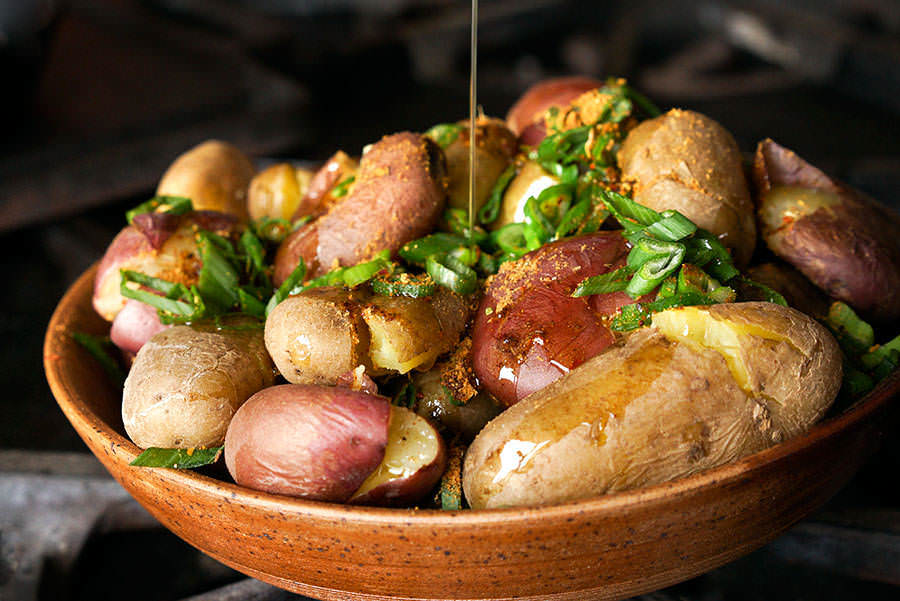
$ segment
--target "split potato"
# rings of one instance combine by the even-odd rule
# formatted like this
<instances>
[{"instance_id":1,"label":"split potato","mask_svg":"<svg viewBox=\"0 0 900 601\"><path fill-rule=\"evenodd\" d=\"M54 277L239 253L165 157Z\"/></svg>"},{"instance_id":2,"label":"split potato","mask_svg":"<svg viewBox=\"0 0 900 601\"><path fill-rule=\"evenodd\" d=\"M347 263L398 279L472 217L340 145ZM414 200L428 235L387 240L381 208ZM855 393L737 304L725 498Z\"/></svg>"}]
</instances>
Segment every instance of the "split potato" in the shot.
<instances>
[{"instance_id":1,"label":"split potato","mask_svg":"<svg viewBox=\"0 0 900 601\"><path fill-rule=\"evenodd\" d=\"M629 132L617 156L623 179L633 185L633 200L657 211L677 210L700 227L714 233L725 246L732 250L736 264L743 267L749 263L756 243L756 231L753 207L742 165L742 158L736 142L729 132L713 119L692 111L673 109L663 115L643 122Z\"/></svg>"},{"instance_id":2,"label":"split potato","mask_svg":"<svg viewBox=\"0 0 900 601\"><path fill-rule=\"evenodd\" d=\"M763 239L774 253L791 264L830 296L848 303L869 319L885 323L896 322L900 317L900 304L891 292L900 289L900 217L859 192L833 179L789 150L768 139L758 144L753 171L758 197L758 211Z\"/></svg>"},{"instance_id":3,"label":"split potato","mask_svg":"<svg viewBox=\"0 0 900 601\"><path fill-rule=\"evenodd\" d=\"M389 440L390 404L386 398L340 387L289 384L267 388L254 395L234 415L225 438L225 461L230 474L238 484L271 493L295 496L318 501L345 502L354 494L384 459Z\"/></svg>"},{"instance_id":4,"label":"split potato","mask_svg":"<svg viewBox=\"0 0 900 601\"><path fill-rule=\"evenodd\" d=\"M463 480L466 497L473 508L548 505L664 482L727 463L802 433L823 416L837 394L841 381L841 355L836 342L824 327L798 311L770 303L741 303L673 309L654 314L654 326L639 330L553 384L516 404L488 424L472 443L466 455Z\"/></svg>"},{"instance_id":5,"label":"split potato","mask_svg":"<svg viewBox=\"0 0 900 601\"><path fill-rule=\"evenodd\" d=\"M532 197L537 198L544 189L560 184L560 179L544 170L536 161L529 160L523 162L515 176L510 182L503 195L497 219L489 225L490 229L494 230L511 223L522 223L526 221L524 210L526 202Z\"/></svg>"},{"instance_id":6,"label":"split potato","mask_svg":"<svg viewBox=\"0 0 900 601\"><path fill-rule=\"evenodd\" d=\"M322 167L317 170L310 181L307 189L297 209L291 218L296 219L310 215L317 216L325 212L334 204L339 201L342 196L336 196L335 188L341 183L346 182L355 177L359 169L359 161L342 151L338 151L329 158ZM344 193L349 192L349 184Z\"/></svg>"},{"instance_id":7,"label":"split potato","mask_svg":"<svg viewBox=\"0 0 900 601\"><path fill-rule=\"evenodd\" d=\"M437 483L446 469L447 461L446 447L442 437L427 420L406 408L392 405L387 443L382 460L347 502L353 504L387 506L407 506L424 497Z\"/></svg>"},{"instance_id":8,"label":"split potato","mask_svg":"<svg viewBox=\"0 0 900 601\"><path fill-rule=\"evenodd\" d=\"M178 216L163 214L147 214L135 216L133 224L124 228L113 240L99 263L95 277L92 304L99 315L108 321L112 321L123 308L127 299L120 293L121 277L120 270L130 270L189 286L197 283L202 265L195 235L197 229L203 229L226 237L234 234L239 227L235 217L209 211L197 211Z\"/></svg>"},{"instance_id":9,"label":"split potato","mask_svg":"<svg viewBox=\"0 0 900 601\"><path fill-rule=\"evenodd\" d=\"M343 374L362 364L372 374L406 373L414 369L425 370L431 367L437 357L451 350L458 341L468 315L467 303L463 298L441 287L429 298L391 297L372 295L364 291L334 288L313 289L287 299L274 308L266 321L265 338L267 348L282 375L291 383L335 384Z\"/></svg>"},{"instance_id":10,"label":"split potato","mask_svg":"<svg viewBox=\"0 0 900 601\"><path fill-rule=\"evenodd\" d=\"M220 320L219 325L176 326L156 334L138 352L124 385L122 415L125 431L138 447L184 448L211 447L222 444L229 423L236 410L254 393L274 383L275 371L264 345L262 330L254 320L236 318Z\"/></svg>"},{"instance_id":11,"label":"split potato","mask_svg":"<svg viewBox=\"0 0 900 601\"><path fill-rule=\"evenodd\" d=\"M244 221L248 219L247 202L248 187L256 171L252 161L236 147L228 143L216 140L209 140L183 153L171 164L162 177L158 185L156 194L189 197L195 210L211 210L233 215Z\"/></svg>"}]
</instances>

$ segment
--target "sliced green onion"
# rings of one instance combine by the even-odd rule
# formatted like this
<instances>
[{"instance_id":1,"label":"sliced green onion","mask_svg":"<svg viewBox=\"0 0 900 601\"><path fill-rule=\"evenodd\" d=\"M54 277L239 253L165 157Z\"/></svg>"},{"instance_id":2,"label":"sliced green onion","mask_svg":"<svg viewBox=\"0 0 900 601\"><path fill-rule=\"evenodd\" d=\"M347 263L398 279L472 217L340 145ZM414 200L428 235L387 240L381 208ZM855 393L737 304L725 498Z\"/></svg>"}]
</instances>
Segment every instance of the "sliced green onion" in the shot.
<instances>
[{"instance_id":1,"label":"sliced green onion","mask_svg":"<svg viewBox=\"0 0 900 601\"><path fill-rule=\"evenodd\" d=\"M453 234L439 232L439 233L432 234L408 243L401 248L398 253L400 257L409 262L417 265L424 266L428 257L435 255L444 255L453 249L467 244L467 240L460 236Z\"/></svg>"},{"instance_id":2,"label":"sliced green onion","mask_svg":"<svg viewBox=\"0 0 900 601\"><path fill-rule=\"evenodd\" d=\"M740 276L740 282L748 286L756 288L763 292L766 302L777 304L784 306L789 306L786 300L780 293L769 287L744 276Z\"/></svg>"},{"instance_id":3,"label":"sliced green onion","mask_svg":"<svg viewBox=\"0 0 900 601\"><path fill-rule=\"evenodd\" d=\"M668 210L661 213L662 219L651 224L645 229L645 233L649 234L659 239L674 242L681 240L691 235L697 230L697 226L680 213L673 210Z\"/></svg>"},{"instance_id":4,"label":"sliced green onion","mask_svg":"<svg viewBox=\"0 0 900 601\"><path fill-rule=\"evenodd\" d=\"M481 253L478 246L472 246L468 247L460 247L450 251L447 256L455 258L467 266L471 267L477 264Z\"/></svg>"},{"instance_id":5,"label":"sliced green onion","mask_svg":"<svg viewBox=\"0 0 900 601\"><path fill-rule=\"evenodd\" d=\"M841 392L843 396L853 400L860 398L874 389L876 382L872 377L852 366L849 362L845 360L843 366L843 378Z\"/></svg>"},{"instance_id":6,"label":"sliced green onion","mask_svg":"<svg viewBox=\"0 0 900 601\"><path fill-rule=\"evenodd\" d=\"M465 127L461 125L453 123L444 123L435 125L425 132L425 135L435 141L442 149L446 149L450 145L457 139Z\"/></svg>"},{"instance_id":7,"label":"sliced green onion","mask_svg":"<svg viewBox=\"0 0 900 601\"><path fill-rule=\"evenodd\" d=\"M215 463L225 447L219 446L208 448L182 449L171 449L152 447L145 450L134 460L129 464L132 466L183 469L189 469Z\"/></svg>"},{"instance_id":8,"label":"sliced green onion","mask_svg":"<svg viewBox=\"0 0 900 601\"><path fill-rule=\"evenodd\" d=\"M640 302L635 304L627 305L622 307L619 314L613 319L610 325L610 329L614 331L630 331L648 324L651 318L650 314Z\"/></svg>"},{"instance_id":9,"label":"sliced green onion","mask_svg":"<svg viewBox=\"0 0 900 601\"><path fill-rule=\"evenodd\" d=\"M517 174L517 168L515 164L510 164L501 174L494 184L489 197L485 204L479 209L478 216L480 224L488 224L493 222L497 219L502 203L503 196L511 181Z\"/></svg>"},{"instance_id":10,"label":"sliced green onion","mask_svg":"<svg viewBox=\"0 0 900 601\"><path fill-rule=\"evenodd\" d=\"M126 374L119 363L110 352L114 345L108 337L95 336L80 332L72 332L72 337L75 341L89 352L100 364L104 370L117 385L122 386L126 378Z\"/></svg>"},{"instance_id":11,"label":"sliced green onion","mask_svg":"<svg viewBox=\"0 0 900 601\"><path fill-rule=\"evenodd\" d=\"M471 243L475 244L479 244L485 241L489 237L482 227L476 226L470 229L468 223L468 216L467 211L460 209L455 209L451 208L446 210L444 214L444 219L452 233L461 236Z\"/></svg>"},{"instance_id":12,"label":"sliced green onion","mask_svg":"<svg viewBox=\"0 0 900 601\"><path fill-rule=\"evenodd\" d=\"M435 282L459 294L466 295L475 291L478 286L477 276L476 272L453 257L447 256L441 261L434 257L429 257L426 262L426 270Z\"/></svg>"},{"instance_id":13,"label":"sliced green onion","mask_svg":"<svg viewBox=\"0 0 900 601\"><path fill-rule=\"evenodd\" d=\"M223 254L221 242L218 237L207 232L202 232L198 237L198 246L203 266L199 274L197 287L207 304L211 303L221 311L227 311L239 303L238 291L240 276Z\"/></svg>"},{"instance_id":14,"label":"sliced green onion","mask_svg":"<svg viewBox=\"0 0 900 601\"><path fill-rule=\"evenodd\" d=\"M651 118L659 116L661 114L661 110L647 97L630 86L624 84L623 88L627 96L643 111Z\"/></svg>"},{"instance_id":15,"label":"sliced green onion","mask_svg":"<svg viewBox=\"0 0 900 601\"><path fill-rule=\"evenodd\" d=\"M377 253L372 260L342 269L342 277L344 285L350 288L353 288L372 279L378 273L385 270L392 270L392 266L390 262L390 253L387 249Z\"/></svg>"},{"instance_id":16,"label":"sliced green onion","mask_svg":"<svg viewBox=\"0 0 900 601\"><path fill-rule=\"evenodd\" d=\"M264 217L250 223L250 228L253 230L257 237L271 243L280 244L295 228L291 221L285 219Z\"/></svg>"},{"instance_id":17,"label":"sliced green onion","mask_svg":"<svg viewBox=\"0 0 900 601\"><path fill-rule=\"evenodd\" d=\"M574 297L582 297L597 294L601 294L624 291L628 285L633 270L626 266L613 271L586 278L579 283L572 295Z\"/></svg>"},{"instance_id":18,"label":"sliced green onion","mask_svg":"<svg viewBox=\"0 0 900 601\"><path fill-rule=\"evenodd\" d=\"M535 250L544 244L549 241L551 234L555 229L546 217L539 211L537 203L537 199L532 196L526 202L523 210L525 218L523 233L528 250Z\"/></svg>"},{"instance_id":19,"label":"sliced green onion","mask_svg":"<svg viewBox=\"0 0 900 601\"><path fill-rule=\"evenodd\" d=\"M623 219L628 220L632 220L643 226L648 226L660 220L662 216L658 212L639 204L627 197L608 189L601 188L599 192L602 199L612 214L626 227L625 223L622 223Z\"/></svg>"},{"instance_id":20,"label":"sliced green onion","mask_svg":"<svg viewBox=\"0 0 900 601\"><path fill-rule=\"evenodd\" d=\"M155 212L179 215L186 213L193 210L192 202L189 198L180 196L158 195L126 212L126 219L129 224L133 224L133 220L136 215Z\"/></svg>"},{"instance_id":21,"label":"sliced green onion","mask_svg":"<svg viewBox=\"0 0 900 601\"><path fill-rule=\"evenodd\" d=\"M524 255L528 250L524 232L525 226L523 223L510 223L493 232L491 236L493 241L503 252L519 256Z\"/></svg>"},{"instance_id":22,"label":"sliced green onion","mask_svg":"<svg viewBox=\"0 0 900 601\"><path fill-rule=\"evenodd\" d=\"M403 407L413 410L417 399L417 392L415 384L410 380L408 380L393 397L391 403Z\"/></svg>"},{"instance_id":23,"label":"sliced green onion","mask_svg":"<svg viewBox=\"0 0 900 601\"><path fill-rule=\"evenodd\" d=\"M634 245L628 256L627 261L629 267L637 269L650 260L656 258L663 256L668 256L680 251L684 252L685 248L681 243L657 240L643 235L631 236L632 245Z\"/></svg>"},{"instance_id":24,"label":"sliced green onion","mask_svg":"<svg viewBox=\"0 0 900 601\"><path fill-rule=\"evenodd\" d=\"M254 295L242 288L238 289L239 304L241 312L247 314L263 319L265 318L267 311L267 305L265 304Z\"/></svg>"},{"instance_id":25,"label":"sliced green onion","mask_svg":"<svg viewBox=\"0 0 900 601\"><path fill-rule=\"evenodd\" d=\"M372 280L372 288L374 293L385 296L404 296L414 298L418 298L431 296L435 292L436 285L430 275L426 274L413 275L408 273L401 273L384 276L378 276Z\"/></svg>"},{"instance_id":26,"label":"sliced green onion","mask_svg":"<svg viewBox=\"0 0 900 601\"><path fill-rule=\"evenodd\" d=\"M565 213L556 228L554 235L554 239L559 239L565 237L579 229L584 223L591 211L592 207L590 200L584 199L573 206Z\"/></svg>"},{"instance_id":27,"label":"sliced green onion","mask_svg":"<svg viewBox=\"0 0 900 601\"><path fill-rule=\"evenodd\" d=\"M868 352L874 344L874 331L871 325L860 319L850 306L842 302L833 302L830 307L825 321L846 353L851 356L857 356Z\"/></svg>"},{"instance_id":28,"label":"sliced green onion","mask_svg":"<svg viewBox=\"0 0 900 601\"><path fill-rule=\"evenodd\" d=\"M879 380L884 378L900 364L900 336L899 336L886 343L877 347L860 357L860 361L861 365L871 372L874 377Z\"/></svg>"},{"instance_id":29,"label":"sliced green onion","mask_svg":"<svg viewBox=\"0 0 900 601\"><path fill-rule=\"evenodd\" d=\"M351 175L337 183L332 189L330 194L334 199L345 197L349 191L350 186L354 183L356 178L355 175Z\"/></svg>"},{"instance_id":30,"label":"sliced green onion","mask_svg":"<svg viewBox=\"0 0 900 601\"><path fill-rule=\"evenodd\" d=\"M655 257L642 264L626 287L625 292L632 298L636 299L650 292L655 288L667 277L673 273L681 264L685 253L684 246L680 247L667 255Z\"/></svg>"},{"instance_id":31,"label":"sliced green onion","mask_svg":"<svg viewBox=\"0 0 900 601\"><path fill-rule=\"evenodd\" d=\"M482 273L489 275L497 273L500 263L496 256L481 251L478 262L478 267Z\"/></svg>"},{"instance_id":32,"label":"sliced green onion","mask_svg":"<svg viewBox=\"0 0 900 601\"><path fill-rule=\"evenodd\" d=\"M187 296L187 290L184 286L173 288L171 292L178 292L183 291L179 298L170 298L166 296L161 296L152 292L138 288L134 289L126 285L132 281L131 276L134 272L122 270L121 275L120 292L123 297L140 301L168 314L185 318L192 317L199 317L198 312L199 306L196 299L192 298L190 303L180 299Z\"/></svg>"},{"instance_id":33,"label":"sliced green onion","mask_svg":"<svg viewBox=\"0 0 900 601\"><path fill-rule=\"evenodd\" d=\"M663 281L659 288L656 299L662 299L669 298L675 295L677 290L678 282L677 277L670 276ZM681 269L684 269L684 264Z\"/></svg>"},{"instance_id":34,"label":"sliced green onion","mask_svg":"<svg viewBox=\"0 0 900 601\"><path fill-rule=\"evenodd\" d=\"M267 317L277 305L290 295L293 290L299 287L305 278L307 269L304 260L300 256L298 264L275 292L266 306L265 313Z\"/></svg>"}]
</instances>

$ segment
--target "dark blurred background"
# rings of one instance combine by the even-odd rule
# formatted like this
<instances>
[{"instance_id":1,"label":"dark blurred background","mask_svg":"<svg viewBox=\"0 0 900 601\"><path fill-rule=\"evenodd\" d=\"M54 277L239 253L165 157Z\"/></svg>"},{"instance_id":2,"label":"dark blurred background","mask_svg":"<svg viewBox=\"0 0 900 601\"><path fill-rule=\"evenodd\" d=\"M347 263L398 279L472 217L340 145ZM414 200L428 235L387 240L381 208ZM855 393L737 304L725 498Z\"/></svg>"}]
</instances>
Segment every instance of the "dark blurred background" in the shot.
<instances>
[{"instance_id":1,"label":"dark blurred background","mask_svg":"<svg viewBox=\"0 0 900 601\"><path fill-rule=\"evenodd\" d=\"M203 556L157 526L98 467L56 407L41 370L42 335L54 306L70 282L100 256L123 222L123 211L148 197L166 166L181 152L210 137L229 140L257 158L325 159L338 148L354 153L384 134L462 118L468 111L469 3L447 0L0 0L0 273L5 283L0 294L0 591L0 599L179 599L200 593L205 600L294 598L242 577ZM480 6L479 101L487 114L500 116L531 83L558 74L623 75L660 105L690 107L712 116L731 130L746 153L767 135L887 204L900 208L900 2L895 0L667 1L482 0ZM896 599L900 593L900 498L892 485L900 464L896 438L826 509L751 557L646 599Z\"/></svg>"}]
</instances>

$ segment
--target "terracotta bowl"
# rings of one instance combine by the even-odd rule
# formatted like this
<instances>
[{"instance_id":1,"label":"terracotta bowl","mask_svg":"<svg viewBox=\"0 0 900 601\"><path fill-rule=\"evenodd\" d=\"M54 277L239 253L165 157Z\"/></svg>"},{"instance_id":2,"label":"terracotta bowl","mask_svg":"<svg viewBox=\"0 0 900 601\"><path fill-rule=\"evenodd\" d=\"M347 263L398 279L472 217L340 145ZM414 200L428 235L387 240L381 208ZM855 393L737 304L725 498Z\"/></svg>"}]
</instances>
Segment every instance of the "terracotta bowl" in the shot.
<instances>
[{"instance_id":1,"label":"terracotta bowl","mask_svg":"<svg viewBox=\"0 0 900 601\"><path fill-rule=\"evenodd\" d=\"M897 412L900 374L895 373L863 401L805 435L729 465L666 484L563 505L542 508L475 511L397 510L340 506L259 493L193 472L129 467L140 450L125 437L120 416L120 395L94 360L71 340L70 331L104 334L109 328L90 307L93 269L83 274L62 299L49 325L43 353L47 377L59 405L85 442L122 486L166 526L189 543L235 569L280 587L321 599L618 599L674 584L728 562L759 547L824 503L853 476L889 429Z\"/></svg>"}]
</instances>

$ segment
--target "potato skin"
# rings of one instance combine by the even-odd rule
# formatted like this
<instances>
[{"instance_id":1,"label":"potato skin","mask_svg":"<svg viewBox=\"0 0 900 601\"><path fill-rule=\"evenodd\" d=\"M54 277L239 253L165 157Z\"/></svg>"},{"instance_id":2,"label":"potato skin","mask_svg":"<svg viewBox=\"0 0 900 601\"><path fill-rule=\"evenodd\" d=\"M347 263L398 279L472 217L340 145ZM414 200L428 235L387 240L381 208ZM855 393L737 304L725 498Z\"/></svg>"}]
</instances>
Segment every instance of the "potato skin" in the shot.
<instances>
[{"instance_id":1,"label":"potato skin","mask_svg":"<svg viewBox=\"0 0 900 601\"><path fill-rule=\"evenodd\" d=\"M333 206L326 214L289 236L282 244L276 256L274 280L278 284L286 278L302 258L306 263L310 277L324 274L336 267L354 265L370 259L378 252L386 249L393 253L406 243L427 234L433 229L444 209L446 198L446 163L440 147L427 137L407 131L385 137L373 145L362 158L355 182L345 198Z\"/></svg>"},{"instance_id":2,"label":"potato skin","mask_svg":"<svg viewBox=\"0 0 900 601\"><path fill-rule=\"evenodd\" d=\"M546 130L543 118L544 113L551 107L564 107L584 92L601 87L604 82L586 77L575 76L549 79L537 83L527 90L510 109L506 117L507 124L512 132L519 136L520 142L527 145L537 145L546 135Z\"/></svg>"},{"instance_id":3,"label":"potato skin","mask_svg":"<svg viewBox=\"0 0 900 601\"><path fill-rule=\"evenodd\" d=\"M369 341L368 330L360 315L360 304L366 297L360 293L340 288L322 288L310 290L300 295L287 298L272 310L265 323L265 345L279 371L289 382L297 384L335 384L341 376L361 364L371 367L368 357Z\"/></svg>"},{"instance_id":4,"label":"potato skin","mask_svg":"<svg viewBox=\"0 0 900 601\"><path fill-rule=\"evenodd\" d=\"M195 210L214 210L237 216L241 220L246 221L248 217L246 202L249 184L255 173L254 165L247 156L234 146L226 142L215 140L209 140L183 153L172 163L162 177L157 188L157 195L176 195L191 198Z\"/></svg>"},{"instance_id":5,"label":"potato skin","mask_svg":"<svg viewBox=\"0 0 900 601\"><path fill-rule=\"evenodd\" d=\"M537 198L544 189L561 183L558 177L547 172L535 161L528 160L523 162L515 177L511 180L503 196L498 218L490 224L490 229L495 230L510 223L525 222L524 207L528 199L533 196Z\"/></svg>"},{"instance_id":6,"label":"potato skin","mask_svg":"<svg viewBox=\"0 0 900 601\"><path fill-rule=\"evenodd\" d=\"M195 284L202 266L195 238L195 228L203 228L227 237L235 232L237 223L234 218L220 213L205 211L188 213L177 218L170 232L165 232L165 240L156 249L148 237L133 225L125 227L111 242L97 268L92 303L98 315L111 322L125 305L126 300L120 293L120 269L126 269L188 285Z\"/></svg>"},{"instance_id":7,"label":"potato skin","mask_svg":"<svg viewBox=\"0 0 900 601\"><path fill-rule=\"evenodd\" d=\"M790 263L829 295L850 304L868 319L888 323L900 320L900 305L895 300L900 287L900 217L857 191L829 177L791 151L768 139L758 145L753 171L758 197L759 216L763 237L770 249L781 258ZM806 198L794 203L789 197L812 194L811 200L820 200L818 208Z\"/></svg>"},{"instance_id":8,"label":"potato skin","mask_svg":"<svg viewBox=\"0 0 900 601\"><path fill-rule=\"evenodd\" d=\"M136 354L144 344L156 334L171 326L165 325L160 322L157 310L153 307L137 300L129 299L122 310L118 313L112 323L110 330L110 339L118 348L127 353Z\"/></svg>"},{"instance_id":9,"label":"potato skin","mask_svg":"<svg viewBox=\"0 0 900 601\"><path fill-rule=\"evenodd\" d=\"M840 387L840 353L835 342L823 327L797 311L766 303L742 303L709 307L710 319L723 319L749 329L739 346L750 367L750 393L738 385L723 355L716 350L670 340L655 326L637 331L553 384L516 404L488 424L471 445L465 459L463 479L466 496L473 508L547 505L660 483L727 463L801 433L824 414ZM781 341L759 336L752 332L782 334Z\"/></svg>"},{"instance_id":10,"label":"potato skin","mask_svg":"<svg viewBox=\"0 0 900 601\"><path fill-rule=\"evenodd\" d=\"M753 281L764 285L776 291L782 295L790 306L799 310L807 315L818 319L823 318L827 315L830 304L828 297L808 280L804 275L789 265L781 262L772 262L753 266L747 270L746 275ZM761 301L766 299L761 295L762 291L756 288L737 282L738 298L749 301L754 300Z\"/></svg>"},{"instance_id":11,"label":"potato skin","mask_svg":"<svg viewBox=\"0 0 900 601\"><path fill-rule=\"evenodd\" d=\"M308 215L317 216L325 211L338 201L332 194L334 187L342 181L350 177L355 176L359 168L359 162L342 151L338 151L328 159L324 165L314 174L304 195L292 219L297 219Z\"/></svg>"},{"instance_id":12,"label":"potato skin","mask_svg":"<svg viewBox=\"0 0 900 601\"><path fill-rule=\"evenodd\" d=\"M344 502L356 491L367 477L381 462L387 445L390 404L386 398L338 387L289 384L267 388L257 393L242 406L231 421L225 441L225 459L228 470L238 484L271 493L296 496L319 501Z\"/></svg>"},{"instance_id":13,"label":"potato skin","mask_svg":"<svg viewBox=\"0 0 900 601\"><path fill-rule=\"evenodd\" d=\"M145 344L138 353L124 386L122 412L124 426L130 438L140 447L186 448L222 445L228 424L235 412L251 395L274 382L276 372L264 347L262 329L218 329L211 325L199 326L176 326L158 333ZM234 323L226 322L226 327L247 327L240 319Z\"/></svg>"},{"instance_id":14,"label":"potato skin","mask_svg":"<svg viewBox=\"0 0 900 601\"><path fill-rule=\"evenodd\" d=\"M731 134L715 121L701 114L691 111L672 109L664 115L645 121L629 132L617 156L623 179L634 184L634 200L658 211L669 209L677 210L701 227L718 236L721 242L733 250L736 264L743 266L749 264L756 242L756 231L752 204L743 170L740 152Z\"/></svg>"},{"instance_id":15,"label":"potato skin","mask_svg":"<svg viewBox=\"0 0 900 601\"><path fill-rule=\"evenodd\" d=\"M488 285L476 315L472 333L473 345L472 358L473 368L484 389L505 406L510 406L562 376L613 343L614 336L602 319L632 301L624 292L583 298L571 298L572 291L584 278L613 270L625 263L629 248L620 232L600 232L551 243L515 261L504 264Z\"/></svg>"},{"instance_id":16,"label":"potato skin","mask_svg":"<svg viewBox=\"0 0 900 601\"><path fill-rule=\"evenodd\" d=\"M497 119L481 118L476 121L476 138L475 211L479 210L488 199L496 181L510 163L518 148L516 137L506 126L504 122ZM470 131L467 120L458 122L463 128L455 140L444 149L448 172L448 207L468 210L469 202L469 173Z\"/></svg>"}]
</instances>

